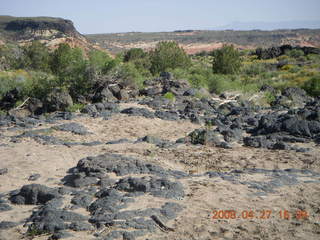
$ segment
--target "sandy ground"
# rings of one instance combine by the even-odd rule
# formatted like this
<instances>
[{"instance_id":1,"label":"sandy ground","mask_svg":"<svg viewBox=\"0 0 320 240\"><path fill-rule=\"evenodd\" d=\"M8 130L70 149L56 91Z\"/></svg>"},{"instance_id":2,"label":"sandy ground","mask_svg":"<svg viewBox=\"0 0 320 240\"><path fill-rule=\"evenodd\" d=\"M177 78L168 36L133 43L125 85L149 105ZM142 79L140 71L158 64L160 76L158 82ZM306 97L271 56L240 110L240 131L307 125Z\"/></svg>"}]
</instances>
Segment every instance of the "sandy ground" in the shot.
<instances>
[{"instance_id":1,"label":"sandy ground","mask_svg":"<svg viewBox=\"0 0 320 240\"><path fill-rule=\"evenodd\" d=\"M242 184L235 184L225 179L193 176L182 180L187 196L182 200L176 201L185 206L179 217L168 224L176 230L172 232L164 232L160 231L153 235L141 237L142 239L243 239L320 239L320 184L302 181L295 185L278 188L275 192L260 196L255 194L256 190ZM24 184L37 183L52 187L61 186L61 180L67 173L68 169L74 167L81 158L109 152L135 156L140 159L158 164L168 169L182 170L190 173L199 174L209 171L216 171L220 172L246 168L281 169L293 168L298 169L308 169L320 173L320 149L307 153L298 153L291 151L276 151L239 147L231 150L202 146L190 146L182 145L175 148L162 149L146 143L87 146L72 146L44 145L28 138L24 138L20 143L10 143L10 136L16 135L22 132L1 130L1 134L6 137L0 139L0 143L9 145L0 148L0 168L8 168L9 172L4 175L0 175L0 193L6 194L13 190L21 188ZM60 131L51 131L51 135L70 141L100 141L104 142L126 138L132 140L148 135L152 135L169 140L175 140L184 136L200 126L186 121L166 121L158 119L149 119L116 114L109 120L94 118L83 117L72 120L85 126L93 134L82 136ZM0 221L24 221L37 206L13 206L13 210L0 213ZM0 240L25 239L26 228L22 224L17 227L0 232ZM145 197L129 208L158 207L165 201L159 200L155 201ZM213 219L215 210L235 210L237 219ZM243 174L242 178L254 181L267 181L266 176L262 174ZM94 239L91 232L73 232L74 239ZM309 217L305 219L297 219L295 215L297 210L303 210L308 213ZM41 178L33 182L28 181L28 177L36 173L40 174ZM253 211L255 216L244 219L242 215L244 211ZM290 213L290 219L281 218L279 212L286 210ZM268 218L260 218L264 210L272 211ZM47 239L49 236L40 236L33 239ZM38 127L43 128L54 126L49 124ZM88 214L85 210L82 214Z\"/></svg>"}]
</instances>

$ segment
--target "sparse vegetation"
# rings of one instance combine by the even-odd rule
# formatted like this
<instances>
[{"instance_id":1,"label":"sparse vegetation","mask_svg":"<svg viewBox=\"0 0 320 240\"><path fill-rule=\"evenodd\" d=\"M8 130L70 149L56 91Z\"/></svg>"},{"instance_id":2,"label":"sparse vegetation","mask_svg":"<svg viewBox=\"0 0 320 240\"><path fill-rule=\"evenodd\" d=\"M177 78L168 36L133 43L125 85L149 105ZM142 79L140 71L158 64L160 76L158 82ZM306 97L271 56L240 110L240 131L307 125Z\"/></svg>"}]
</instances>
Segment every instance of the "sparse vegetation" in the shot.
<instances>
[{"instance_id":1,"label":"sparse vegetation","mask_svg":"<svg viewBox=\"0 0 320 240\"><path fill-rule=\"evenodd\" d=\"M213 54L214 59L213 60L213 69L214 73L221 74L235 74L239 72L241 65L241 61L239 51L236 49L231 45L224 45L222 48L214 51Z\"/></svg>"},{"instance_id":2,"label":"sparse vegetation","mask_svg":"<svg viewBox=\"0 0 320 240\"><path fill-rule=\"evenodd\" d=\"M78 96L86 96L92 92L97 81L102 78L109 79L120 83L125 87L142 88L145 80L157 77L161 71L171 71L176 79L187 79L193 88L199 89L203 88L218 94L229 90L250 93L258 92L263 85L269 85L276 89L281 90L287 87L299 87L305 89L307 93L313 96L319 96L320 92L319 72L320 64L320 58L318 54L305 54L297 49L290 50L275 58L269 59L259 59L258 55L249 51L239 51L231 46L225 46L221 49L215 51L211 54L199 54L189 57L176 42L160 42L154 51L146 52L141 49L132 49L113 58L104 52L96 50L90 52L86 55L78 48L72 48L66 44L61 44L56 50L52 51L39 42L34 42L27 46L20 47L16 45L8 44L0 48L1 59L0 86L0 100L9 90L17 89L19 93L17 101L23 101L29 97L44 99L55 88L66 89L71 95L75 104L67 110L75 111L83 107L77 103ZM263 101L270 103L274 100L272 95L266 95ZM174 101L174 95L167 93L164 97Z\"/></svg>"},{"instance_id":3,"label":"sparse vegetation","mask_svg":"<svg viewBox=\"0 0 320 240\"><path fill-rule=\"evenodd\" d=\"M156 48L150 53L151 67L150 71L154 74L156 74L165 71L169 69L182 68L186 68L190 66L191 65L191 61L189 57L185 52L176 42L165 41L157 44Z\"/></svg>"}]
</instances>

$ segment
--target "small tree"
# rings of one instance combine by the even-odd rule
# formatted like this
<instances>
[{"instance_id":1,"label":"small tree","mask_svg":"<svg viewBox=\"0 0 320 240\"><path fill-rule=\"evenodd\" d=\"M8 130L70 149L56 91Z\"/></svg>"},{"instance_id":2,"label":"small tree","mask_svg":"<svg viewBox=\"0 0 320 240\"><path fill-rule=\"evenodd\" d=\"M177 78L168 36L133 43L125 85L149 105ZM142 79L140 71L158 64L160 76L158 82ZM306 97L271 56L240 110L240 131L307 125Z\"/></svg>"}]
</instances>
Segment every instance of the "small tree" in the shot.
<instances>
[{"instance_id":1,"label":"small tree","mask_svg":"<svg viewBox=\"0 0 320 240\"><path fill-rule=\"evenodd\" d=\"M224 45L222 48L214 51L213 54L214 59L213 60L213 72L219 74L234 74L238 72L239 72L241 65L241 60L240 56L239 51L234 48L233 45Z\"/></svg>"},{"instance_id":2,"label":"small tree","mask_svg":"<svg viewBox=\"0 0 320 240\"><path fill-rule=\"evenodd\" d=\"M123 59L124 62L129 62L133 63L138 70L142 72L149 71L151 66L149 56L143 49L139 48L133 48L125 52Z\"/></svg>"},{"instance_id":3,"label":"small tree","mask_svg":"<svg viewBox=\"0 0 320 240\"><path fill-rule=\"evenodd\" d=\"M93 50L89 52L89 63L90 65L98 75L105 72L109 65L112 60L112 58L105 52L97 50Z\"/></svg>"},{"instance_id":4,"label":"small tree","mask_svg":"<svg viewBox=\"0 0 320 240\"><path fill-rule=\"evenodd\" d=\"M31 45L25 46L23 49L24 53L23 66L25 68L29 68L34 70L38 70L46 72L50 71L49 63L50 61L50 56L48 48L43 44L38 41L33 41Z\"/></svg>"},{"instance_id":5,"label":"small tree","mask_svg":"<svg viewBox=\"0 0 320 240\"><path fill-rule=\"evenodd\" d=\"M186 68L191 65L191 61L189 57L183 49L179 47L178 43L170 41L162 41L164 42L159 42L154 50L150 53L151 67L151 71L154 75L155 74L165 71L168 69L174 69L179 67L182 68Z\"/></svg>"}]
</instances>

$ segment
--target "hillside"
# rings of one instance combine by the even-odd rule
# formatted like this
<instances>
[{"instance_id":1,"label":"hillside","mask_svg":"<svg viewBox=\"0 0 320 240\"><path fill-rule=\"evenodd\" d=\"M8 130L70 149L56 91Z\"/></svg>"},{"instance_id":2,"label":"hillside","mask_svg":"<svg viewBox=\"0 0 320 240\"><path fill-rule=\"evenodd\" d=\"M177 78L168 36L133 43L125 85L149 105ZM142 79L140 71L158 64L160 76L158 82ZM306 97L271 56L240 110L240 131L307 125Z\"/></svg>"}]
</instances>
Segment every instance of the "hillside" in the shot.
<instances>
[{"instance_id":1,"label":"hillside","mask_svg":"<svg viewBox=\"0 0 320 240\"><path fill-rule=\"evenodd\" d=\"M196 31L192 30L169 32L148 33L136 32L124 33L102 34L95 34L85 35L88 39L113 53L120 52L125 49L136 48L142 48L147 50L153 48L157 42L165 40L173 40L178 42L187 52L191 54L203 51L209 51L221 47L225 43L231 43L235 45L239 48L244 48L269 47L275 45L277 46L287 44L298 46L307 46L320 47L320 29L297 29L295 30L287 30L265 31L256 30L248 31L234 31L230 30L218 31Z\"/></svg>"},{"instance_id":2,"label":"hillside","mask_svg":"<svg viewBox=\"0 0 320 240\"><path fill-rule=\"evenodd\" d=\"M74 26L72 21L60 18L46 17L20 17L4 16L0 16L0 44L11 42L17 43L21 45L27 44L32 41L37 40L41 42L46 44L49 48L55 48L61 43L68 43L72 47L79 47L85 50L95 48L91 43L87 41L86 37L79 33Z\"/></svg>"}]
</instances>

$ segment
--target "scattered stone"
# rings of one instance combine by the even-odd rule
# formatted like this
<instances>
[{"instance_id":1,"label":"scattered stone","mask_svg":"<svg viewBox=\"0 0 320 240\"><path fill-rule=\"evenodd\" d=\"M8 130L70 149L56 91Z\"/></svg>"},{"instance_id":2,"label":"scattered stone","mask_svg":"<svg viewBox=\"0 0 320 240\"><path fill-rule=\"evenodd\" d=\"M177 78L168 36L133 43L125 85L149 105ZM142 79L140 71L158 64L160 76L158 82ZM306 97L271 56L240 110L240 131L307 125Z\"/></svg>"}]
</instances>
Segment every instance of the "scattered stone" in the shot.
<instances>
[{"instance_id":1,"label":"scattered stone","mask_svg":"<svg viewBox=\"0 0 320 240\"><path fill-rule=\"evenodd\" d=\"M19 204L44 204L51 200L55 198L59 198L61 196L60 195L56 189L54 189L38 184L31 184L29 185L24 185L19 192L19 193L12 195L10 199L12 203Z\"/></svg>"},{"instance_id":2,"label":"scattered stone","mask_svg":"<svg viewBox=\"0 0 320 240\"><path fill-rule=\"evenodd\" d=\"M0 175L4 175L8 173L8 169L7 168L3 168L1 169L0 170Z\"/></svg>"},{"instance_id":3,"label":"scattered stone","mask_svg":"<svg viewBox=\"0 0 320 240\"><path fill-rule=\"evenodd\" d=\"M0 230L7 229L15 227L19 225L19 223L11 222L7 221L3 221L1 222L0 223Z\"/></svg>"},{"instance_id":4,"label":"scattered stone","mask_svg":"<svg viewBox=\"0 0 320 240\"><path fill-rule=\"evenodd\" d=\"M142 116L146 118L155 118L155 116L153 112L151 112L148 110L144 108L137 108L131 107L133 108L128 108L121 111L121 113L134 116Z\"/></svg>"},{"instance_id":5,"label":"scattered stone","mask_svg":"<svg viewBox=\"0 0 320 240\"><path fill-rule=\"evenodd\" d=\"M28 181L34 181L38 180L41 176L40 174L32 174L28 179Z\"/></svg>"},{"instance_id":6,"label":"scattered stone","mask_svg":"<svg viewBox=\"0 0 320 240\"><path fill-rule=\"evenodd\" d=\"M44 103L44 110L45 108L47 112L60 111L60 110L64 111L65 110L69 107L73 105L73 101L71 97L67 91L65 90L56 88L50 93L47 96Z\"/></svg>"},{"instance_id":7,"label":"scattered stone","mask_svg":"<svg viewBox=\"0 0 320 240\"><path fill-rule=\"evenodd\" d=\"M52 127L52 128L56 130L63 131L71 132L75 134L81 135L85 135L89 134L88 129L81 125L82 124L74 123L67 123L65 124L64 124Z\"/></svg>"},{"instance_id":8,"label":"scattered stone","mask_svg":"<svg viewBox=\"0 0 320 240\"><path fill-rule=\"evenodd\" d=\"M155 196L160 197L178 199L182 199L184 196L183 186L178 182L171 182L171 180L152 177L146 177L138 178L128 177L119 180L116 184L116 189L123 191L130 192L138 192L149 193Z\"/></svg>"}]
</instances>

